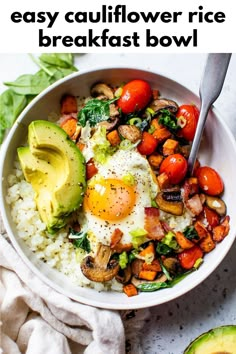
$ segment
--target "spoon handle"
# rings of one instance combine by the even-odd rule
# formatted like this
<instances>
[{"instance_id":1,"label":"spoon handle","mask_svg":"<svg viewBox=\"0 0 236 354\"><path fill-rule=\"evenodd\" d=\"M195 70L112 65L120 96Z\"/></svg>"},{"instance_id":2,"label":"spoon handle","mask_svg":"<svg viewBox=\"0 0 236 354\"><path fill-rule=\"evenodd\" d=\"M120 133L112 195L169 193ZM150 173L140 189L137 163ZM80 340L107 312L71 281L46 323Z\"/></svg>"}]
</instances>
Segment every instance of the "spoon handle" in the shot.
<instances>
[{"instance_id":1,"label":"spoon handle","mask_svg":"<svg viewBox=\"0 0 236 354\"><path fill-rule=\"evenodd\" d=\"M188 171L190 175L192 175L196 158L198 152L203 131L208 113L211 106L215 101L218 97L222 89L231 56L231 53L217 53L215 54L210 54L208 55L203 75L201 80L200 87L200 95L201 105L199 118L197 127L194 139L192 145L191 150L188 161Z\"/></svg>"}]
</instances>

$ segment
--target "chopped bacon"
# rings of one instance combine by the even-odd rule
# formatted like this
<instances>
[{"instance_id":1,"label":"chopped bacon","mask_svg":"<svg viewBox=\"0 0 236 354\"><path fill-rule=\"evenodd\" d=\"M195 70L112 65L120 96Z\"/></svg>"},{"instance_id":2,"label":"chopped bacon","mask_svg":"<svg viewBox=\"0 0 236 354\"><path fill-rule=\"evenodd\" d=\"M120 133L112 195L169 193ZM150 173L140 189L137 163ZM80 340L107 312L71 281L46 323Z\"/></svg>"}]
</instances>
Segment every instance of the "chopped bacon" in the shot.
<instances>
[{"instance_id":1,"label":"chopped bacon","mask_svg":"<svg viewBox=\"0 0 236 354\"><path fill-rule=\"evenodd\" d=\"M146 207L145 210L145 229L148 233L147 237L151 239L160 240L165 236L165 233L160 220L159 219L159 211L157 208L151 207Z\"/></svg>"},{"instance_id":2,"label":"chopped bacon","mask_svg":"<svg viewBox=\"0 0 236 354\"><path fill-rule=\"evenodd\" d=\"M200 214L202 212L203 208L200 198L198 194L195 194L194 196L186 201L186 206L191 213L195 216Z\"/></svg>"},{"instance_id":3,"label":"chopped bacon","mask_svg":"<svg viewBox=\"0 0 236 354\"><path fill-rule=\"evenodd\" d=\"M169 225L167 222L163 221L161 221L162 226L165 232L168 233L168 232L173 230Z\"/></svg>"},{"instance_id":4,"label":"chopped bacon","mask_svg":"<svg viewBox=\"0 0 236 354\"><path fill-rule=\"evenodd\" d=\"M114 246L113 250L117 252L117 253L128 252L132 250L133 248L133 247L132 243L124 244L123 244L119 242Z\"/></svg>"},{"instance_id":5,"label":"chopped bacon","mask_svg":"<svg viewBox=\"0 0 236 354\"><path fill-rule=\"evenodd\" d=\"M189 199L189 196L191 196L198 193L199 189L198 182L197 178L193 177L189 177L191 178L186 179L184 183L183 190L183 198L185 201Z\"/></svg>"},{"instance_id":6,"label":"chopped bacon","mask_svg":"<svg viewBox=\"0 0 236 354\"><path fill-rule=\"evenodd\" d=\"M111 242L110 246L112 250L119 242L120 242L123 235L123 232L118 228L114 229L114 230L111 236Z\"/></svg>"},{"instance_id":7,"label":"chopped bacon","mask_svg":"<svg viewBox=\"0 0 236 354\"><path fill-rule=\"evenodd\" d=\"M221 223L221 224L213 228L213 240L217 242L220 242L228 235L230 228L229 222L230 218L229 216L226 216L222 222Z\"/></svg>"}]
</instances>

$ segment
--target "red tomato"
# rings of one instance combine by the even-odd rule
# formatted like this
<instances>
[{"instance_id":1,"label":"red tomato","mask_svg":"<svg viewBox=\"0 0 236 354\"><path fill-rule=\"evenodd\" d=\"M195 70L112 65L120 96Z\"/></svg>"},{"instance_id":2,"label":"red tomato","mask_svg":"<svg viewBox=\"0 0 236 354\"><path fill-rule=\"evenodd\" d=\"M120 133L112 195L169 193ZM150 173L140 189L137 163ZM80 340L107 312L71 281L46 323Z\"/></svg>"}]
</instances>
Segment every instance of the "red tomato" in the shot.
<instances>
[{"instance_id":1,"label":"red tomato","mask_svg":"<svg viewBox=\"0 0 236 354\"><path fill-rule=\"evenodd\" d=\"M194 105L183 105L179 107L176 117L179 119L182 117L185 119L186 123L184 127L180 130L180 135L184 138L189 141L192 141L194 137L196 129L199 116L199 112L198 108Z\"/></svg>"},{"instance_id":2,"label":"red tomato","mask_svg":"<svg viewBox=\"0 0 236 354\"><path fill-rule=\"evenodd\" d=\"M129 82L123 87L122 94L118 101L117 102L118 107L120 108L123 113L127 114L132 113L132 112L141 110L147 106L147 105L151 99L152 95L152 91L150 86L146 81L140 80L134 80Z\"/></svg>"},{"instance_id":3,"label":"red tomato","mask_svg":"<svg viewBox=\"0 0 236 354\"><path fill-rule=\"evenodd\" d=\"M152 154L155 150L158 144L157 138L156 140L153 136L153 135L147 132L143 132L142 136L142 140L141 141L137 147L138 151L143 155L148 155Z\"/></svg>"},{"instance_id":4,"label":"red tomato","mask_svg":"<svg viewBox=\"0 0 236 354\"><path fill-rule=\"evenodd\" d=\"M215 211L211 209L206 206L204 206L204 214L210 227L211 227L211 229L219 225L220 221L220 217L219 216Z\"/></svg>"},{"instance_id":5,"label":"red tomato","mask_svg":"<svg viewBox=\"0 0 236 354\"><path fill-rule=\"evenodd\" d=\"M197 260L198 259L203 257L203 252L199 246L196 245L192 247L192 248L184 250L184 251L178 254L178 259L182 268L187 269L191 269L194 265Z\"/></svg>"},{"instance_id":6,"label":"red tomato","mask_svg":"<svg viewBox=\"0 0 236 354\"><path fill-rule=\"evenodd\" d=\"M222 193L224 188L223 182L219 174L212 168L207 166L202 166L204 167L199 167L196 172L196 175L198 179L198 182L200 187L206 194L214 196Z\"/></svg>"},{"instance_id":7,"label":"red tomato","mask_svg":"<svg viewBox=\"0 0 236 354\"><path fill-rule=\"evenodd\" d=\"M98 171L98 170L94 163L93 159L90 159L86 164L86 179L88 180L94 176Z\"/></svg>"},{"instance_id":8,"label":"red tomato","mask_svg":"<svg viewBox=\"0 0 236 354\"><path fill-rule=\"evenodd\" d=\"M177 184L181 182L185 176L187 172L187 162L185 158L180 154L172 154L165 158L162 162L160 166L160 174L164 172L168 175L169 179L170 184Z\"/></svg>"}]
</instances>

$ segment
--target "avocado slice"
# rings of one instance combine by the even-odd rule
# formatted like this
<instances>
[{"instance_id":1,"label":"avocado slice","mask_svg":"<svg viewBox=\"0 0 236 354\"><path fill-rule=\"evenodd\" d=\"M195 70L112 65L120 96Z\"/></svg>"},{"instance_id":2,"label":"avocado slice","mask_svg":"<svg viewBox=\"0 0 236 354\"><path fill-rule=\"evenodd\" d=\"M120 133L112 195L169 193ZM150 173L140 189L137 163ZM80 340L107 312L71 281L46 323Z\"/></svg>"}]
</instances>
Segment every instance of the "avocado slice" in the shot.
<instances>
[{"instance_id":1,"label":"avocado slice","mask_svg":"<svg viewBox=\"0 0 236 354\"><path fill-rule=\"evenodd\" d=\"M185 349L184 354L236 354L236 325L228 325L226 326L218 327L211 330L201 335L195 340Z\"/></svg>"},{"instance_id":2,"label":"avocado slice","mask_svg":"<svg viewBox=\"0 0 236 354\"><path fill-rule=\"evenodd\" d=\"M35 193L35 199L38 211L42 220L47 226L48 231L53 233L65 225L71 213L80 207L82 203L86 184L85 175L85 162L82 154L75 144L69 138L65 131L55 124L44 120L32 121L28 128L28 140L29 146L19 147L17 151L19 159L26 181L31 183Z\"/></svg>"}]
</instances>

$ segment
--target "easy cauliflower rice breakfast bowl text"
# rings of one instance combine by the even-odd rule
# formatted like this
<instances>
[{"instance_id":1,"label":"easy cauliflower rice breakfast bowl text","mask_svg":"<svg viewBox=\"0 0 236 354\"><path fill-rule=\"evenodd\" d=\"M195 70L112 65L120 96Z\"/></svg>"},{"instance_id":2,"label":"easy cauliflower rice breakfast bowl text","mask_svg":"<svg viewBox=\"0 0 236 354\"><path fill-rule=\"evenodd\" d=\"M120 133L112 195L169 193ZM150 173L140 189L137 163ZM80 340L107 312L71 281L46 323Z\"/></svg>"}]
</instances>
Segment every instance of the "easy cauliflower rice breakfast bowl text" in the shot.
<instances>
[{"instance_id":1,"label":"easy cauliflower rice breakfast bowl text","mask_svg":"<svg viewBox=\"0 0 236 354\"><path fill-rule=\"evenodd\" d=\"M174 297L174 288L177 296L195 286L199 280L195 274L201 272L209 258L214 259L212 255L216 251L222 257L219 250L226 241L229 247L232 241L227 241L231 223L226 199L227 185L220 172L205 159L197 161L194 176L188 177L187 172L187 161L197 123L199 112L197 106L184 95L180 103L172 95L162 97L162 85L157 82L151 86L142 71L141 76L132 74L122 85L114 85L108 78L103 81L90 78L90 93L85 96L79 95L65 87L59 100L61 113L55 113L47 107L47 121L28 119L26 139L16 146L17 156L5 179L5 200L20 243L33 252L34 263L39 270L44 269L40 264L51 267L52 271L42 272L53 282L54 271L61 273L55 288L60 290L66 276L66 292L72 297L86 303L101 307L116 308L115 302L123 292L128 305L119 303L117 308L148 307L143 297L156 293L150 302L150 306L166 301L161 293L167 292L166 300ZM99 304L105 290L106 299L113 293L112 305ZM71 294L77 286L83 294ZM139 298L143 299L141 305L134 299ZM93 294L86 299L87 290ZM192 285L187 283L187 279L192 279ZM212 271L210 266L206 272Z\"/></svg>"}]
</instances>

